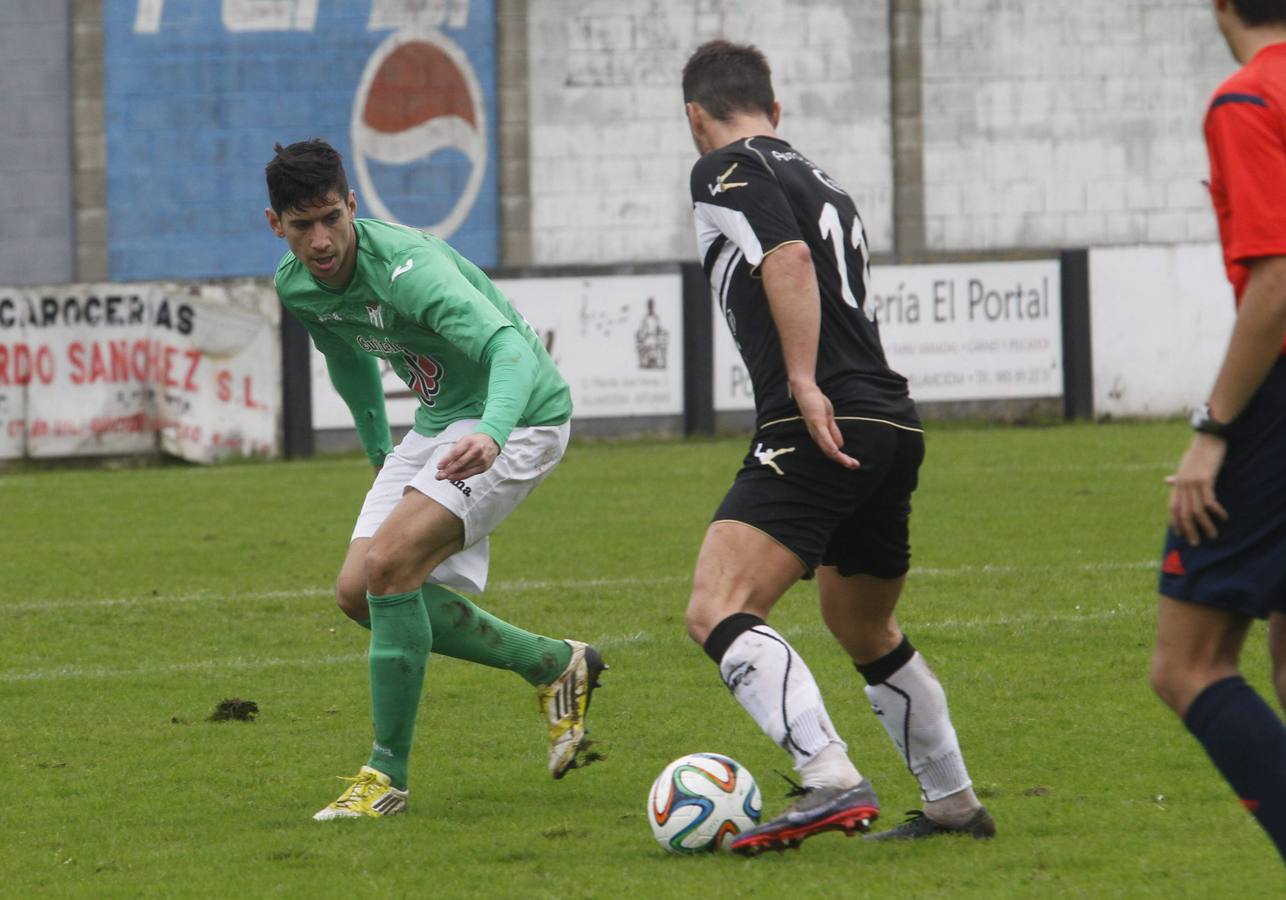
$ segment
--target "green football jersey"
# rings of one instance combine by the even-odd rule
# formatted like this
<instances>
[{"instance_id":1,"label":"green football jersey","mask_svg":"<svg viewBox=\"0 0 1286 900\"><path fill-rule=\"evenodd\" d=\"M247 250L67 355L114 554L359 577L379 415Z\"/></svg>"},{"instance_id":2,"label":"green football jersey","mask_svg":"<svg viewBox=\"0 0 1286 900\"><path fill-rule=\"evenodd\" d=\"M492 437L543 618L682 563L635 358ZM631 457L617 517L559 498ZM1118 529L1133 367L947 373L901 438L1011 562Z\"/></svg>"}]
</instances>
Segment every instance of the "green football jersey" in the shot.
<instances>
[{"instance_id":1,"label":"green football jersey","mask_svg":"<svg viewBox=\"0 0 1286 900\"><path fill-rule=\"evenodd\" d=\"M500 330L512 327L536 359L527 402L514 425L559 425L571 417L570 390L537 335L488 277L441 239L411 228L374 219L355 219L357 264L351 282L343 290L323 286L289 251L278 266L274 282L281 302L308 330L326 359L332 380L350 408L369 458L378 465L390 448L378 367L372 357L384 358L419 399L414 430L431 437L462 418L482 419L478 430L491 435L502 448L510 432L507 424L487 421L490 370L484 360L484 350Z\"/></svg>"}]
</instances>

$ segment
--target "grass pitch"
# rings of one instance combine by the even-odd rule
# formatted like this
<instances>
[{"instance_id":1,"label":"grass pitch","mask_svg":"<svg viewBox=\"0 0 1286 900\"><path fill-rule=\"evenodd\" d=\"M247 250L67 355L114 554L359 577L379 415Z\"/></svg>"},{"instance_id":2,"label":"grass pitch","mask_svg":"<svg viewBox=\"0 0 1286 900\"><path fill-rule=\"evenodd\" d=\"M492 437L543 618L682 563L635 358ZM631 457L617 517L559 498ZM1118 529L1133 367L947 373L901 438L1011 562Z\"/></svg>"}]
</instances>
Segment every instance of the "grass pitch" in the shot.
<instances>
[{"instance_id":1,"label":"grass pitch","mask_svg":"<svg viewBox=\"0 0 1286 900\"><path fill-rule=\"evenodd\" d=\"M561 467L493 537L492 584L480 604L529 629L594 641L611 664L589 720L606 760L555 783L546 775L544 734L532 690L514 674L433 658L412 763L411 812L387 821L315 823L310 818L364 761L370 738L364 651L367 635L334 610L329 588L370 475L360 459L115 471L0 471L0 751L8 794L0 810L0 894L15 896L845 897L1278 896L1283 872L1272 846L1146 683L1167 474L1187 442L1187 428L1172 423L1034 429L933 427L913 520L914 566L899 618L944 682L971 773L1001 832L992 843L947 839L889 847L823 834L791 854L671 858L652 841L644 814L647 786L669 759L703 749L733 755L759 778L768 816L781 809L788 762L729 697L707 657L683 635L682 614L696 549L709 517L744 453L744 440L573 445ZM887 826L918 805L916 786L866 704L860 680L821 626L811 584L796 586L772 619L810 663L855 760L881 793ZM1262 625L1253 631L1244 666L1252 682L1270 697ZM255 701L255 721L207 721L223 699Z\"/></svg>"}]
</instances>

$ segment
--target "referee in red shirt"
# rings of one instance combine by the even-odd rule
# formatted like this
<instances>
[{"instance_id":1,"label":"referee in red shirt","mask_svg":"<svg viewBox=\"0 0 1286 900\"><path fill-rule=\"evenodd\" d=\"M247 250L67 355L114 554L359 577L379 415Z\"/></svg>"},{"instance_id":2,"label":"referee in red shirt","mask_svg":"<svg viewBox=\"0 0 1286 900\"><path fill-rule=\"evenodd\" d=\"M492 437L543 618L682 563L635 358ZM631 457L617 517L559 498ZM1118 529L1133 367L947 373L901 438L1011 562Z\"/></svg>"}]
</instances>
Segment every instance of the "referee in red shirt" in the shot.
<instances>
[{"instance_id":1,"label":"referee in red shirt","mask_svg":"<svg viewBox=\"0 0 1286 900\"><path fill-rule=\"evenodd\" d=\"M1286 859L1286 727L1279 716L1242 678L1237 661L1252 621L1267 618L1274 682L1279 701L1286 708L1286 92L1286 0L1213 0L1219 26L1241 68L1215 91L1205 119L1211 189L1227 273L1238 303L1235 327L1209 399L1193 417L1195 435L1169 482L1169 530L1163 552L1157 636L1150 677L1158 695L1183 721Z\"/></svg>"}]
</instances>

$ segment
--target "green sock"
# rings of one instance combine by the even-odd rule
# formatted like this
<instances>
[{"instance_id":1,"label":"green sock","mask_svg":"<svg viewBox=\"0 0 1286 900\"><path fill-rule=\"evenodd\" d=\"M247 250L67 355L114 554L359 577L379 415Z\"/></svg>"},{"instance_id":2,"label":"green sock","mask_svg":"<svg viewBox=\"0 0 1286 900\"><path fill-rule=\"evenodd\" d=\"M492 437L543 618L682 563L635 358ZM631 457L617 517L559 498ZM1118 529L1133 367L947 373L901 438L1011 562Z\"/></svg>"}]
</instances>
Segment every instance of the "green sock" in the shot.
<instances>
[{"instance_id":1,"label":"green sock","mask_svg":"<svg viewBox=\"0 0 1286 900\"><path fill-rule=\"evenodd\" d=\"M571 657L571 648L565 641L534 634L505 622L473 604L470 600L439 585L425 584L421 591L434 636L433 652L451 657L502 669L514 670L534 687L551 683L567 666Z\"/></svg>"},{"instance_id":2,"label":"green sock","mask_svg":"<svg viewBox=\"0 0 1286 900\"><path fill-rule=\"evenodd\" d=\"M408 761L428 658L433 639L432 629L418 590L386 596L367 595L371 616L372 630L369 654L369 665L375 742L367 765L389 775L394 787L405 791L408 779Z\"/></svg>"}]
</instances>

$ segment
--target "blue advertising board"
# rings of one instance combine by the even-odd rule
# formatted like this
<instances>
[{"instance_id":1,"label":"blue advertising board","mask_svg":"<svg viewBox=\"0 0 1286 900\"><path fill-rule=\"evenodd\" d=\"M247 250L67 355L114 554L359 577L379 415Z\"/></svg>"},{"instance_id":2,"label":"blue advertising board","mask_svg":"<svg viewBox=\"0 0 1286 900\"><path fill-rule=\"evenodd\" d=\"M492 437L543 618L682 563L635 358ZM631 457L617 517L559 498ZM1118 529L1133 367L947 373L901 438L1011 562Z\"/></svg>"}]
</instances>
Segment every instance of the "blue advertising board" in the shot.
<instances>
[{"instance_id":1,"label":"blue advertising board","mask_svg":"<svg viewBox=\"0 0 1286 900\"><path fill-rule=\"evenodd\" d=\"M493 0L105 0L104 5L109 278L127 280L270 275L286 247L268 230L263 211L267 203L263 172L276 144L322 136L344 155L351 188L357 192L358 214L389 219L436 233L481 266L498 263L498 214L496 146L496 32Z\"/></svg>"}]
</instances>

